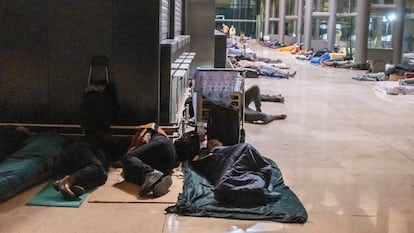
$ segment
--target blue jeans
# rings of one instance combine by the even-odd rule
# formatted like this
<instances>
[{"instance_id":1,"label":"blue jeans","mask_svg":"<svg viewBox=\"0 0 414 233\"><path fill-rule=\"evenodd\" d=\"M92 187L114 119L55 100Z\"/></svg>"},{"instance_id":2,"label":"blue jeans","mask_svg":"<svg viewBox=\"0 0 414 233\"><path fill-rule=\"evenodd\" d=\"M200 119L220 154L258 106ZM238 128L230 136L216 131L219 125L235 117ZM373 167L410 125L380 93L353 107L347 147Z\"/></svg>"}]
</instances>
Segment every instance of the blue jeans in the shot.
<instances>
[{"instance_id":1,"label":"blue jeans","mask_svg":"<svg viewBox=\"0 0 414 233\"><path fill-rule=\"evenodd\" d=\"M123 156L122 161L123 166L124 170L124 177L126 181L136 184L140 185L144 182L146 174L153 171L155 169L162 172L165 175L169 175L177 164L176 160L177 160L174 147L172 142L168 138L161 134L155 133L152 137L149 143L143 145L131 151L127 154Z\"/></svg>"},{"instance_id":2,"label":"blue jeans","mask_svg":"<svg viewBox=\"0 0 414 233\"><path fill-rule=\"evenodd\" d=\"M91 144L84 142L75 142L63 151L61 156L56 163L54 169L55 173L59 179L67 175L69 175L73 177L75 181L75 184L80 186L87 190L103 185L106 181L108 176L107 172L109 168L107 164L105 152L97 148L93 148Z\"/></svg>"}]
</instances>

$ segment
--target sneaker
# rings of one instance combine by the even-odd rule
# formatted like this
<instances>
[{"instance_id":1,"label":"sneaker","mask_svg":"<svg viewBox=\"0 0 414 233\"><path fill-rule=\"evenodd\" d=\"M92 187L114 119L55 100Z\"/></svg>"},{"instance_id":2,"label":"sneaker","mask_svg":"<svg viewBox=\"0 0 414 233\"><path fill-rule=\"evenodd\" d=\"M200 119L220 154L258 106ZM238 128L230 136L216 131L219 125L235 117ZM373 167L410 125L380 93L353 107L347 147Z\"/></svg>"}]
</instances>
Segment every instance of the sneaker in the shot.
<instances>
[{"instance_id":1,"label":"sneaker","mask_svg":"<svg viewBox=\"0 0 414 233\"><path fill-rule=\"evenodd\" d=\"M139 195L141 196L145 196L152 191L156 183L160 181L164 175L163 173L157 170L154 170L154 171L147 174L146 174L144 183L141 186L139 191Z\"/></svg>"},{"instance_id":2,"label":"sneaker","mask_svg":"<svg viewBox=\"0 0 414 233\"><path fill-rule=\"evenodd\" d=\"M156 198L164 195L167 193L168 193L170 186L171 188L172 182L172 178L170 175L166 175L168 176L164 176L158 183L156 183L153 189L153 196Z\"/></svg>"},{"instance_id":3,"label":"sneaker","mask_svg":"<svg viewBox=\"0 0 414 233\"><path fill-rule=\"evenodd\" d=\"M288 77L295 77L295 76L297 72L297 71L292 72L294 73L288 73Z\"/></svg>"},{"instance_id":4,"label":"sneaker","mask_svg":"<svg viewBox=\"0 0 414 233\"><path fill-rule=\"evenodd\" d=\"M71 188L72 191L76 197L78 197L83 194L85 193L85 189L82 187L78 185L73 185Z\"/></svg>"}]
</instances>

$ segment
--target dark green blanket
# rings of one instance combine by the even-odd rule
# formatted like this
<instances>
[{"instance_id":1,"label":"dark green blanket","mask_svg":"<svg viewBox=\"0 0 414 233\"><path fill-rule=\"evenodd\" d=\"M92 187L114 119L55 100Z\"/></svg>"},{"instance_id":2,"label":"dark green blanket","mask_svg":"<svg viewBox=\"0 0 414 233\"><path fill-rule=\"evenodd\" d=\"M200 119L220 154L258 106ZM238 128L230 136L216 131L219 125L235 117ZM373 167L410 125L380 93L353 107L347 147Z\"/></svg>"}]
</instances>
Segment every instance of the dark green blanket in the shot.
<instances>
[{"instance_id":1,"label":"dark green blanket","mask_svg":"<svg viewBox=\"0 0 414 233\"><path fill-rule=\"evenodd\" d=\"M175 205L166 208L167 213L174 213L187 216L210 217L226 218L250 220L268 220L286 223L305 223L307 220L307 213L304 207L298 198L290 188L284 184L283 178L279 168L274 161L264 158L272 167L272 178L269 186L269 190L281 193L281 198L276 201L268 203L265 205L245 208L241 208L228 206L222 203L218 203L214 197L213 188L206 179L202 177L192 169L190 164L186 161L183 165L184 180L183 191L179 194L177 202Z\"/></svg>"}]
</instances>

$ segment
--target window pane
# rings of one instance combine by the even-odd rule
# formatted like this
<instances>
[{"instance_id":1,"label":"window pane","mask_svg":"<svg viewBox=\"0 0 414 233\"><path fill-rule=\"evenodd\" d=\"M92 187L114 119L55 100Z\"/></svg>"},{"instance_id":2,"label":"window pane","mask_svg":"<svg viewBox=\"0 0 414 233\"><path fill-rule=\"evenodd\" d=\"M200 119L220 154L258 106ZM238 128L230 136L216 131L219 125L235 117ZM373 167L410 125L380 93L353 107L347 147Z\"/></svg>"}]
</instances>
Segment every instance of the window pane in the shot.
<instances>
[{"instance_id":1,"label":"window pane","mask_svg":"<svg viewBox=\"0 0 414 233\"><path fill-rule=\"evenodd\" d=\"M369 21L368 38L368 48L392 48L392 33L393 17L389 15L377 14L371 14Z\"/></svg>"}]
</instances>

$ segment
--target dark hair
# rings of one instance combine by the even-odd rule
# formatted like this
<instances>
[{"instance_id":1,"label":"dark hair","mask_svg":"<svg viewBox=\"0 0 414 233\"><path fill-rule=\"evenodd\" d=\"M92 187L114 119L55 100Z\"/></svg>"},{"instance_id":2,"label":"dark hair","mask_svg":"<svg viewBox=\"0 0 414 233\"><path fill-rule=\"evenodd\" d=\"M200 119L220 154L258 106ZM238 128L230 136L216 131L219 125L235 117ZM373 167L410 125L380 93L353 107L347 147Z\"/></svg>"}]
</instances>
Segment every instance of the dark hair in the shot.
<instances>
[{"instance_id":1,"label":"dark hair","mask_svg":"<svg viewBox=\"0 0 414 233\"><path fill-rule=\"evenodd\" d=\"M0 127L0 160L4 160L7 156L12 154L23 147L24 145L25 140L26 140L30 137L30 133L28 129L18 126L7 126L3 127Z\"/></svg>"},{"instance_id":2,"label":"dark hair","mask_svg":"<svg viewBox=\"0 0 414 233\"><path fill-rule=\"evenodd\" d=\"M179 138L174 142L174 146L176 153L178 162L179 161L184 161L191 160L195 157L194 156L200 153L200 144L198 136L196 131L195 130L190 132L185 133Z\"/></svg>"}]
</instances>

